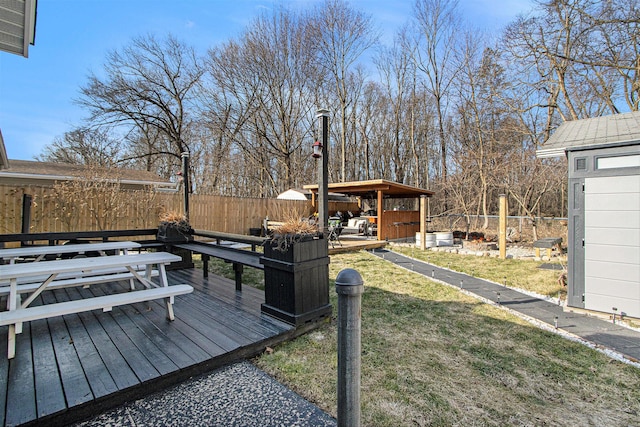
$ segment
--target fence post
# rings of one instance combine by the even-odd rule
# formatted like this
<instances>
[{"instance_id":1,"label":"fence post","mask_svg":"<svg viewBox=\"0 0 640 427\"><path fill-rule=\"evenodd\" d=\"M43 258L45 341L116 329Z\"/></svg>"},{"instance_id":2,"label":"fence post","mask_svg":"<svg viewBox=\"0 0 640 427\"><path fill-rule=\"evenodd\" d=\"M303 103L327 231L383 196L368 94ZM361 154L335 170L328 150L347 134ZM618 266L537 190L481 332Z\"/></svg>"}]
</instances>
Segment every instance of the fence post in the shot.
<instances>
[{"instance_id":1,"label":"fence post","mask_svg":"<svg viewBox=\"0 0 640 427\"><path fill-rule=\"evenodd\" d=\"M361 296L364 290L362 276L355 269L343 269L336 278L336 292L338 296L338 362L337 399L338 427L360 427L360 417L361 413L360 402L361 357Z\"/></svg>"},{"instance_id":2,"label":"fence post","mask_svg":"<svg viewBox=\"0 0 640 427\"><path fill-rule=\"evenodd\" d=\"M506 241L507 219L507 200L505 194L500 194L499 197L499 259L506 259Z\"/></svg>"}]
</instances>

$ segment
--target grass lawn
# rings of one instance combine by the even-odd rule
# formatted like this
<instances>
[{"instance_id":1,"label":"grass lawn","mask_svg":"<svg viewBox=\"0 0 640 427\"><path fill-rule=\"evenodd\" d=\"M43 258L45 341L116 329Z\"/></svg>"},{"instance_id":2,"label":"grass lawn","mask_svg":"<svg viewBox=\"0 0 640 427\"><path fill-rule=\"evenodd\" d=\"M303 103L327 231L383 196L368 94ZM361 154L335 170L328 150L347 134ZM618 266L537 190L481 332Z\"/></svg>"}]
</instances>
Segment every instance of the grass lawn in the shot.
<instances>
[{"instance_id":1,"label":"grass lawn","mask_svg":"<svg viewBox=\"0 0 640 427\"><path fill-rule=\"evenodd\" d=\"M495 258L430 251L422 251L406 246L393 246L392 250L441 267L445 267L477 277L504 284L506 279L507 286L518 288L545 296L556 297L560 294L563 300L566 296L566 289L557 281L562 271L541 269L540 265L551 262L513 259L502 260Z\"/></svg>"},{"instance_id":2,"label":"grass lawn","mask_svg":"<svg viewBox=\"0 0 640 427\"><path fill-rule=\"evenodd\" d=\"M535 327L497 307L482 303L453 289L392 265L365 252L332 255L330 264L331 296L335 312L332 320L313 332L280 346L254 360L255 364L331 414L336 415L336 375L337 368L335 311L336 299L333 281L340 270L353 267L360 272L365 282L362 310L362 421L365 426L413 426L556 425L565 426L588 425L638 425L640 421L640 369L610 359L598 352ZM522 287L539 279L524 279L528 275L516 261L509 270L519 280L515 285ZM481 267L475 264L471 267L477 275L501 282L506 269L499 269L494 277L479 273ZM480 263L487 260L459 256L457 258ZM521 261L532 267L537 263Z\"/></svg>"},{"instance_id":3,"label":"grass lawn","mask_svg":"<svg viewBox=\"0 0 640 427\"><path fill-rule=\"evenodd\" d=\"M209 259L209 274L221 276L235 281L235 274L232 268L232 264L217 258L211 257ZM252 267L245 266L243 270L242 279L243 284L248 284L264 291L264 275L263 271ZM193 254L193 261L195 268L199 268L202 269L202 260L200 254Z\"/></svg>"}]
</instances>

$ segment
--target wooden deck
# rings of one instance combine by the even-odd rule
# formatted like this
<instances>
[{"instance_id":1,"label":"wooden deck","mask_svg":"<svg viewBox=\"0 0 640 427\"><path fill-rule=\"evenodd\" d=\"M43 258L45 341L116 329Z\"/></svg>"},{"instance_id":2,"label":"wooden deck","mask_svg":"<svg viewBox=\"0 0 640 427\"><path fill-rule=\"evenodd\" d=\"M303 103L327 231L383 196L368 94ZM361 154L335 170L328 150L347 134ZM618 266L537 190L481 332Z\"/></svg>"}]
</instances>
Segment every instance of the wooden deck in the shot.
<instances>
[{"instance_id":1,"label":"wooden deck","mask_svg":"<svg viewBox=\"0 0 640 427\"><path fill-rule=\"evenodd\" d=\"M340 244L334 242L334 244L329 246L329 255L332 255L340 253L357 251L362 250L370 250L385 247L389 242L376 240L372 238L367 239L366 237L358 235L346 235L340 237Z\"/></svg>"},{"instance_id":2,"label":"wooden deck","mask_svg":"<svg viewBox=\"0 0 640 427\"><path fill-rule=\"evenodd\" d=\"M264 292L247 286L237 293L233 281L215 276L205 279L199 269L169 271L169 283L187 283L194 287L194 293L177 297L174 305L176 320L171 323L165 319L166 312L162 301L123 306L106 313L95 311L27 323L17 339L16 358L9 361L6 356L7 326L0 329L0 426L33 425L66 425L106 409L143 396L236 360L261 353L265 348L290 339L314 327L310 325L299 329L260 313L260 305L264 300ZM45 292L41 297L45 303L80 298L85 293L97 295L116 289L127 289L128 281L93 286L89 289L71 288ZM0 300L1 305L6 307L6 297Z\"/></svg>"}]
</instances>

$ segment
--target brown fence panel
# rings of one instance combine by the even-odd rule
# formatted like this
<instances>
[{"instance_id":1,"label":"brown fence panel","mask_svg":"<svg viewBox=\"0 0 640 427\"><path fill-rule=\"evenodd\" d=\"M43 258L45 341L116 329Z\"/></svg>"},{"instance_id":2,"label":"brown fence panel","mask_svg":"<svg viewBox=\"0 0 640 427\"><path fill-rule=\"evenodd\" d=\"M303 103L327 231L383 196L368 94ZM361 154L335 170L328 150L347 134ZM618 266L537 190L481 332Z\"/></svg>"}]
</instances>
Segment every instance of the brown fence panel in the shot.
<instances>
[{"instance_id":1,"label":"brown fence panel","mask_svg":"<svg viewBox=\"0 0 640 427\"><path fill-rule=\"evenodd\" d=\"M22 198L25 193L33 196L30 232L55 232L99 230L102 222L105 229L143 229L156 227L161 212L183 212L183 193L152 193L141 191L121 191L126 203L115 210L109 200L89 200L83 204L78 204L76 200L63 201L53 187L0 185L0 233L17 233L21 232L22 208ZM240 234L249 234L249 228L261 228L263 219L268 218L278 221L283 221L290 217L311 216L315 210L309 201L302 201L256 198L242 198L195 194L189 198L190 220L194 228ZM345 212L349 211L358 212L357 203L330 202L329 209L331 214L337 211Z\"/></svg>"}]
</instances>

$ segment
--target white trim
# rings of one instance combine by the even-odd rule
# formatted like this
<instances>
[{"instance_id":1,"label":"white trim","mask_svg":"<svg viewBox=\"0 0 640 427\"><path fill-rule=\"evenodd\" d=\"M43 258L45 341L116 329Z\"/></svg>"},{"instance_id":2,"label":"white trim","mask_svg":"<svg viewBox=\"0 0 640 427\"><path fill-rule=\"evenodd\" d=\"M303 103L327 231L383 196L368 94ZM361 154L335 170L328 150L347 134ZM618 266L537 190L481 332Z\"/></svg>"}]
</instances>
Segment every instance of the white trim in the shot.
<instances>
[{"instance_id":1,"label":"white trim","mask_svg":"<svg viewBox=\"0 0 640 427\"><path fill-rule=\"evenodd\" d=\"M1 129L0 132L0 170L9 168L9 162L6 151L2 134Z\"/></svg>"},{"instance_id":2,"label":"white trim","mask_svg":"<svg viewBox=\"0 0 640 427\"><path fill-rule=\"evenodd\" d=\"M566 149L565 147L559 147L561 148L541 149L536 151L536 157L539 158L547 158L560 157L564 155L565 155Z\"/></svg>"},{"instance_id":3,"label":"white trim","mask_svg":"<svg viewBox=\"0 0 640 427\"><path fill-rule=\"evenodd\" d=\"M25 0L23 31L23 42L22 53L25 58L28 58L28 52L29 46L31 42L31 36L33 32L32 28L34 24L33 19L33 10L35 7L34 0Z\"/></svg>"}]
</instances>

